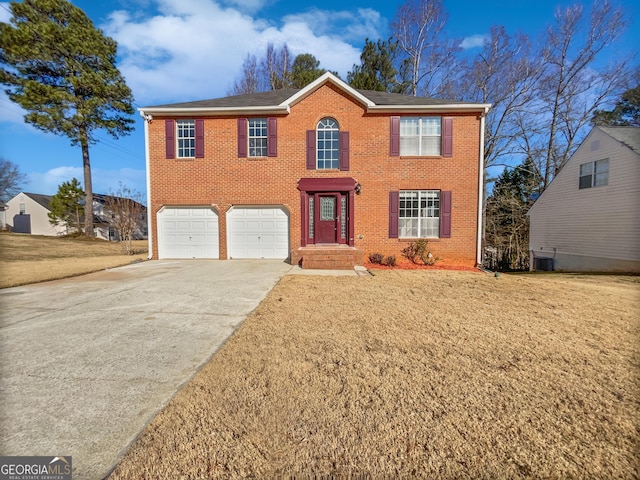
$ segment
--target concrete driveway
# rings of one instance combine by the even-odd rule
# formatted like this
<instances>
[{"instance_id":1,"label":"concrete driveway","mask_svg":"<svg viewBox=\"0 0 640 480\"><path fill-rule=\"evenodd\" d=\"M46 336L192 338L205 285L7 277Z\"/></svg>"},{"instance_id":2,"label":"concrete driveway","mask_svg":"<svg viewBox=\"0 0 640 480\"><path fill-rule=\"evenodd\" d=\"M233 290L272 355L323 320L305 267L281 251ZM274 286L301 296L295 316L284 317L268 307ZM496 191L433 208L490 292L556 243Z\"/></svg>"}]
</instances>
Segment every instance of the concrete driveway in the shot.
<instances>
[{"instance_id":1,"label":"concrete driveway","mask_svg":"<svg viewBox=\"0 0 640 480\"><path fill-rule=\"evenodd\" d=\"M60 281L0 290L1 319L0 324L0 455L72 455L74 479L101 479L110 471L131 442L154 416L216 351L291 267L280 261L223 261L189 260L185 261L152 261Z\"/></svg>"}]
</instances>

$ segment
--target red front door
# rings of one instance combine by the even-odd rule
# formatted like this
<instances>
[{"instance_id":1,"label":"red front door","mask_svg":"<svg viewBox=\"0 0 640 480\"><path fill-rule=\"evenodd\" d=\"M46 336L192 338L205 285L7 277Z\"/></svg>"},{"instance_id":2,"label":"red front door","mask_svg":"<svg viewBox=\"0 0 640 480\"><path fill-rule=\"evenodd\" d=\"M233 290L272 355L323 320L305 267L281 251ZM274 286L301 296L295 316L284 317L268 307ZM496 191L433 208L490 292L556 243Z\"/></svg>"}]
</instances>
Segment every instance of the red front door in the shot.
<instances>
[{"instance_id":1,"label":"red front door","mask_svg":"<svg viewBox=\"0 0 640 480\"><path fill-rule=\"evenodd\" d=\"M318 206L316 228L316 243L338 243L338 206L337 195L333 194L334 195L318 195Z\"/></svg>"}]
</instances>

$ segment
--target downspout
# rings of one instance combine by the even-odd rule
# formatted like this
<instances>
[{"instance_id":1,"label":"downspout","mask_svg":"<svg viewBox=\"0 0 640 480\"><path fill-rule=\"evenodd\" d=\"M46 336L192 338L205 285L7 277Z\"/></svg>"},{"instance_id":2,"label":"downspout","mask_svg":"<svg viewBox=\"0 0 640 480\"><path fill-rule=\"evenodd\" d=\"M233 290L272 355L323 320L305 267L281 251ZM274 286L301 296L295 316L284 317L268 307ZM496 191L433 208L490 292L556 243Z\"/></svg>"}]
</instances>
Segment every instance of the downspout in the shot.
<instances>
[{"instance_id":1,"label":"downspout","mask_svg":"<svg viewBox=\"0 0 640 480\"><path fill-rule=\"evenodd\" d=\"M150 114L145 114L143 110L140 110L140 115L144 118L145 136L145 152L146 174L147 204L148 241L148 259L152 259L153 252L152 248L153 242L153 215L151 209L151 193L150 170L149 134L149 125L153 119Z\"/></svg>"},{"instance_id":2,"label":"downspout","mask_svg":"<svg viewBox=\"0 0 640 480\"><path fill-rule=\"evenodd\" d=\"M485 107L483 112L480 117L480 131L479 154L478 190L478 208L477 231L477 247L476 262L477 266L482 265L483 256L482 251L483 216L484 204L484 153L485 131L485 118L490 107Z\"/></svg>"}]
</instances>

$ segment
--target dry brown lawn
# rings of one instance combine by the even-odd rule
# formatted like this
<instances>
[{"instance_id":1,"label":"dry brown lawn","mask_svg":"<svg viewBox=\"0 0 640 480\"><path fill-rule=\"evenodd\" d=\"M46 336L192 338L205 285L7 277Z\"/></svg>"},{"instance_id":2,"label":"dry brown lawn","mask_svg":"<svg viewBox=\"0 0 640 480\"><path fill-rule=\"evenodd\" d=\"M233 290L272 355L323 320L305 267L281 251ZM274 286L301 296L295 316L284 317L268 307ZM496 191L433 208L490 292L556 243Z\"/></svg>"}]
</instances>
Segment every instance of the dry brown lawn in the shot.
<instances>
[{"instance_id":1,"label":"dry brown lawn","mask_svg":"<svg viewBox=\"0 0 640 480\"><path fill-rule=\"evenodd\" d=\"M134 241L134 255L124 255L120 244L97 239L40 236L8 233L0 233L0 288L4 288L21 285L69 277L124 265L147 259L147 241Z\"/></svg>"},{"instance_id":2,"label":"dry brown lawn","mask_svg":"<svg viewBox=\"0 0 640 480\"><path fill-rule=\"evenodd\" d=\"M379 271L372 277L333 277L285 276L227 343L160 412L131 447L109 478L115 479L242 478L391 478L488 479L511 478L639 478L640 438L640 276L504 275L497 278L481 272Z\"/></svg>"}]
</instances>

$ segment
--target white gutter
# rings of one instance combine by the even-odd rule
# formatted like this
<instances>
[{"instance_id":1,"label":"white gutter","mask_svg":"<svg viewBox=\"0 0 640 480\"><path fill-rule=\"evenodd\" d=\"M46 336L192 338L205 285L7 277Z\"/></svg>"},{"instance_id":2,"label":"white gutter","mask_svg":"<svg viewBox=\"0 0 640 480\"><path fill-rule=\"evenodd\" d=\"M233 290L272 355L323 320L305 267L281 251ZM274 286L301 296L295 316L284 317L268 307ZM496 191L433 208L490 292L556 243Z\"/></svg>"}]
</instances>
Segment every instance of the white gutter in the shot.
<instances>
[{"instance_id":1,"label":"white gutter","mask_svg":"<svg viewBox=\"0 0 640 480\"><path fill-rule=\"evenodd\" d=\"M195 107L197 108L182 107L178 108L174 107L150 107L144 108L144 112L157 115L167 115L177 117L181 116L186 117L201 115L232 115L253 114L257 115L262 114L286 114L290 113L290 109L288 105L283 106L277 105L275 106L253 107ZM143 109L138 110L143 114Z\"/></svg>"},{"instance_id":2,"label":"white gutter","mask_svg":"<svg viewBox=\"0 0 640 480\"><path fill-rule=\"evenodd\" d=\"M479 158L478 189L478 199L477 244L476 262L478 266L482 264L482 244L483 222L484 200L484 157L485 119L491 104L484 104L484 111L481 115L480 120L480 135Z\"/></svg>"},{"instance_id":3,"label":"white gutter","mask_svg":"<svg viewBox=\"0 0 640 480\"><path fill-rule=\"evenodd\" d=\"M146 174L147 202L147 212L148 234L148 259L152 258L153 250L152 252L153 229L153 213L151 209L151 192L150 169L149 133L149 124L153 119L150 114L146 114L140 109L139 111L144 120L145 138L145 152Z\"/></svg>"}]
</instances>

